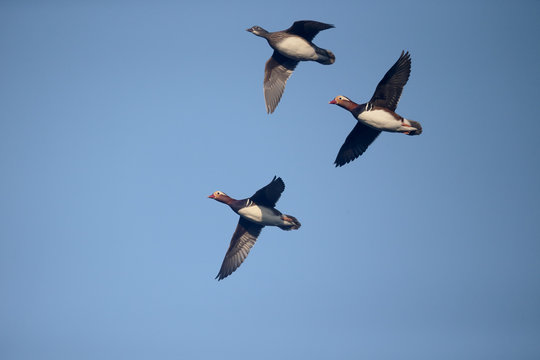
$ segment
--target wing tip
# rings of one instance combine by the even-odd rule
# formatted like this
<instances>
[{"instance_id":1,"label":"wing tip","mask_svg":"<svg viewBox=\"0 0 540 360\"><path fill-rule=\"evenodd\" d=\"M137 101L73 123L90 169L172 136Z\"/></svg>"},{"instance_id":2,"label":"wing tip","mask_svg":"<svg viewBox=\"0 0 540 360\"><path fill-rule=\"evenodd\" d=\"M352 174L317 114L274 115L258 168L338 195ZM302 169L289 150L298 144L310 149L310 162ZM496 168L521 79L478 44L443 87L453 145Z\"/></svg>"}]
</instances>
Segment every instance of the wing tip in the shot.
<instances>
[{"instance_id":1,"label":"wing tip","mask_svg":"<svg viewBox=\"0 0 540 360\"><path fill-rule=\"evenodd\" d=\"M219 274L213 279L217 279L217 281L220 281L226 278L228 275L223 276L221 273L217 273Z\"/></svg>"},{"instance_id":2,"label":"wing tip","mask_svg":"<svg viewBox=\"0 0 540 360\"><path fill-rule=\"evenodd\" d=\"M400 60L405 61L410 63L411 61L411 56L408 50L402 50L402 52L398 60Z\"/></svg>"},{"instance_id":3,"label":"wing tip","mask_svg":"<svg viewBox=\"0 0 540 360\"><path fill-rule=\"evenodd\" d=\"M216 279L219 281L220 281L226 278L232 274L236 269L232 270L232 271L221 268L220 270L214 279Z\"/></svg>"},{"instance_id":4,"label":"wing tip","mask_svg":"<svg viewBox=\"0 0 540 360\"><path fill-rule=\"evenodd\" d=\"M274 175L274 179L272 181L278 182L281 188L280 194L281 192L282 194L285 189L285 183L281 177L276 177L278 176Z\"/></svg>"},{"instance_id":5,"label":"wing tip","mask_svg":"<svg viewBox=\"0 0 540 360\"><path fill-rule=\"evenodd\" d=\"M284 184L284 182L282 178L276 175L275 174L272 180L272 182L277 181L275 182L280 182Z\"/></svg>"},{"instance_id":6,"label":"wing tip","mask_svg":"<svg viewBox=\"0 0 540 360\"><path fill-rule=\"evenodd\" d=\"M344 160L338 161L338 160L337 158L334 162L335 167L338 168L343 166L349 163L353 160L355 159L350 160L342 161Z\"/></svg>"}]
</instances>

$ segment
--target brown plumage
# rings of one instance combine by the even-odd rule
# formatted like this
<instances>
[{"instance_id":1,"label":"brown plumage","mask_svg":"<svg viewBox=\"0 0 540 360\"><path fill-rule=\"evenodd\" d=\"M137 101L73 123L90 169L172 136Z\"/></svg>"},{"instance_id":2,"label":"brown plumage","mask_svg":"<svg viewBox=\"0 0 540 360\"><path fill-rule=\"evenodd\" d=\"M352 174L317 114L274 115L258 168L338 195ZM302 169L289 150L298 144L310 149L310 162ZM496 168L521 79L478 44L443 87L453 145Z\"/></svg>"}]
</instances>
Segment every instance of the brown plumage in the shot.
<instances>
[{"instance_id":1,"label":"brown plumage","mask_svg":"<svg viewBox=\"0 0 540 360\"><path fill-rule=\"evenodd\" d=\"M373 95L369 102L360 105L342 95L335 97L330 103L335 104L349 111L358 121L340 149L334 163L337 167L342 166L354 160L365 152L370 145L382 131L391 132L400 132L409 135L418 135L422 133L422 127L418 122L404 118L394 112L401 97L403 88L407 82L411 71L411 60L409 52L402 52L400 57L379 82Z\"/></svg>"},{"instance_id":2,"label":"brown plumage","mask_svg":"<svg viewBox=\"0 0 540 360\"><path fill-rule=\"evenodd\" d=\"M264 94L267 113L273 113L281 98L285 88L286 83L300 61L315 61L325 65L333 64L335 61L335 56L331 51L320 48L311 42L320 31L335 27L332 25L315 21L305 20L303 21L297 21L289 28L283 31L269 32L258 26L254 26L246 30L256 35L265 38L274 50L273 54L268 60L265 65L264 86Z\"/></svg>"},{"instance_id":3,"label":"brown plumage","mask_svg":"<svg viewBox=\"0 0 540 360\"><path fill-rule=\"evenodd\" d=\"M282 213L274 207L285 188L283 180L274 176L273 180L250 197L246 199L236 200L218 190L208 197L228 205L233 211L240 215L239 221L233 236L216 279L221 280L233 273L242 263L255 243L261 231L264 226L276 226L284 230L295 230L301 227L300 222L293 216Z\"/></svg>"}]
</instances>

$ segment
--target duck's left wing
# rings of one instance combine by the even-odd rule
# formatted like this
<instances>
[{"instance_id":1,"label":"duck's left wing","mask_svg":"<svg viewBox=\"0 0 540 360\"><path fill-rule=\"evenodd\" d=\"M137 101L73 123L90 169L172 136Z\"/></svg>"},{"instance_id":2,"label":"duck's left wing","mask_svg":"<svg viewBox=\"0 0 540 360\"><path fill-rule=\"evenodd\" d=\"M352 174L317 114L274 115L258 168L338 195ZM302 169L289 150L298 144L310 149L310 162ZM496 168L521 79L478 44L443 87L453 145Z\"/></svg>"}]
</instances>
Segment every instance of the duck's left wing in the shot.
<instances>
[{"instance_id":1,"label":"duck's left wing","mask_svg":"<svg viewBox=\"0 0 540 360\"><path fill-rule=\"evenodd\" d=\"M273 113L281 98L285 88L287 80L293 72L299 61L297 61L290 59L282 55L275 50L273 54L265 64L264 87L264 94L267 113Z\"/></svg>"},{"instance_id":2,"label":"duck's left wing","mask_svg":"<svg viewBox=\"0 0 540 360\"><path fill-rule=\"evenodd\" d=\"M294 22L292 26L284 32L297 35L302 37L311 42L315 36L321 31L331 28L334 28L334 25L324 23L315 21L307 20L298 21Z\"/></svg>"},{"instance_id":3,"label":"duck's left wing","mask_svg":"<svg viewBox=\"0 0 540 360\"><path fill-rule=\"evenodd\" d=\"M411 62L410 53L402 51L400 58L396 62L387 72L377 86L375 91L370 101L374 105L384 107L393 111L395 111L401 96L403 88L406 84L410 75L411 69Z\"/></svg>"},{"instance_id":4,"label":"duck's left wing","mask_svg":"<svg viewBox=\"0 0 540 360\"><path fill-rule=\"evenodd\" d=\"M382 132L367 126L360 122L358 122L346 139L339 151L334 164L338 167L342 166L352 161L364 153L368 147L377 137Z\"/></svg>"},{"instance_id":5,"label":"duck's left wing","mask_svg":"<svg viewBox=\"0 0 540 360\"><path fill-rule=\"evenodd\" d=\"M274 208L281 195L285 188L285 184L281 178L274 176L271 182L259 190L252 196L249 198L256 204L265 206L270 208Z\"/></svg>"}]
</instances>

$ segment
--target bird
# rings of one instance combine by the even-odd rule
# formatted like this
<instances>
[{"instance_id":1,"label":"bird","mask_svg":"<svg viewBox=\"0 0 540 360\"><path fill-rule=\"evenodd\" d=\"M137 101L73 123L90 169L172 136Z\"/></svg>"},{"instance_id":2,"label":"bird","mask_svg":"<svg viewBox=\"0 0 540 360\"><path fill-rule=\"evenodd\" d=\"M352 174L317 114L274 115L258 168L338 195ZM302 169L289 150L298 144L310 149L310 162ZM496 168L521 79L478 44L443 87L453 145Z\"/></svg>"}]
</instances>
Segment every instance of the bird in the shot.
<instances>
[{"instance_id":1,"label":"bird","mask_svg":"<svg viewBox=\"0 0 540 360\"><path fill-rule=\"evenodd\" d=\"M269 32L259 26L254 26L246 30L260 37L265 38L274 50L273 54L265 64L264 85L264 94L267 113L273 113L277 106L282 96L287 81L300 61L315 61L325 65L329 65L335 63L335 56L331 51L320 48L312 43L313 38L321 31L334 27L334 25L309 20L295 21L291 27L283 31Z\"/></svg>"},{"instance_id":2,"label":"bird","mask_svg":"<svg viewBox=\"0 0 540 360\"><path fill-rule=\"evenodd\" d=\"M220 191L216 191L207 197L228 205L232 210L240 216L238 224L236 228L216 279L221 280L232 274L242 263L255 243L262 229L266 226L276 226L284 230L296 230L300 228L301 224L294 216L283 214L274 207L285 188L285 184L281 178L274 176L271 182L256 192L251 197L240 200L236 200Z\"/></svg>"},{"instance_id":3,"label":"bird","mask_svg":"<svg viewBox=\"0 0 540 360\"><path fill-rule=\"evenodd\" d=\"M401 96L403 88L407 82L411 71L411 58L409 52L402 51L401 55L394 65L389 69L377 86L372 98L366 103L359 105L341 94L328 103L335 104L351 112L358 121L356 125L347 137L339 151L334 163L337 168L354 160L365 152L370 145L382 131L389 132L398 132L408 135L421 135L422 127L419 122L404 118L395 112L396 108Z\"/></svg>"}]
</instances>

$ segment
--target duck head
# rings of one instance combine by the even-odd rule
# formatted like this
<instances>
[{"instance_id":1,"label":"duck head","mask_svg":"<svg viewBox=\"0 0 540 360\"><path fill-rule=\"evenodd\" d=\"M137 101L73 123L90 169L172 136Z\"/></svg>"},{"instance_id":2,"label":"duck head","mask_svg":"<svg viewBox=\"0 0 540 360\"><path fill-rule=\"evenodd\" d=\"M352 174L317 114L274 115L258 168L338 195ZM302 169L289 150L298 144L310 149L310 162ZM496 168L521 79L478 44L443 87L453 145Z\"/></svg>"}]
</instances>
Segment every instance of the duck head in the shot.
<instances>
[{"instance_id":1,"label":"duck head","mask_svg":"<svg viewBox=\"0 0 540 360\"><path fill-rule=\"evenodd\" d=\"M329 102L329 104L335 104L348 110L351 110L355 108L358 104L357 104L348 98L342 95L339 95Z\"/></svg>"},{"instance_id":2,"label":"duck head","mask_svg":"<svg viewBox=\"0 0 540 360\"><path fill-rule=\"evenodd\" d=\"M208 196L208 198L210 198L220 202L227 203L231 200L232 200L229 196L224 193L220 191L215 191L214 193Z\"/></svg>"},{"instance_id":3,"label":"duck head","mask_svg":"<svg viewBox=\"0 0 540 360\"><path fill-rule=\"evenodd\" d=\"M252 33L255 35L259 36L264 37L269 34L268 31L267 31L259 26L254 26L245 30Z\"/></svg>"}]
</instances>

